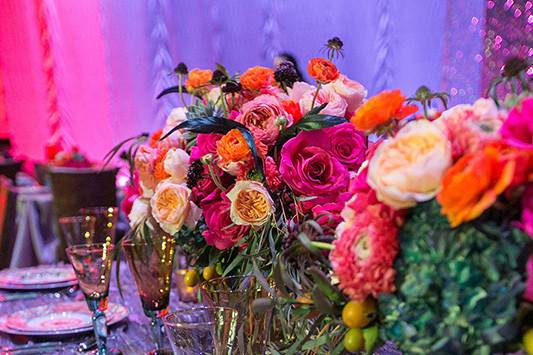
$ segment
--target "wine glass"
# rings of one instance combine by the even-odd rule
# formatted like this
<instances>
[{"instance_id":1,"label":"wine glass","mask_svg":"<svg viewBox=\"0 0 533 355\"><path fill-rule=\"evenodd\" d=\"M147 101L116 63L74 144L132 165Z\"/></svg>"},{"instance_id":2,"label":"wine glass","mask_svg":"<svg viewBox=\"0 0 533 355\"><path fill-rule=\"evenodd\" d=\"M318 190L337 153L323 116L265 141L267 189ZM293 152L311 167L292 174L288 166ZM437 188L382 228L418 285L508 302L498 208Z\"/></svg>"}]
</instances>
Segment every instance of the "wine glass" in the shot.
<instances>
[{"instance_id":1,"label":"wine glass","mask_svg":"<svg viewBox=\"0 0 533 355\"><path fill-rule=\"evenodd\" d=\"M86 216L90 216L95 218L95 235L100 239L99 242L115 243L116 227L117 225L119 212L117 207L89 207L80 209L80 214Z\"/></svg>"},{"instance_id":2,"label":"wine glass","mask_svg":"<svg viewBox=\"0 0 533 355\"><path fill-rule=\"evenodd\" d=\"M142 239L123 239L122 246L131 271L134 277L145 315L151 319L151 331L153 340L156 348L150 353L155 354L167 354L171 352L163 348L163 325L161 317L168 313L168 309L173 265L175 249L175 241L173 237L161 230L157 230L156 233L152 233L148 240Z\"/></svg>"},{"instance_id":3,"label":"wine glass","mask_svg":"<svg viewBox=\"0 0 533 355\"><path fill-rule=\"evenodd\" d=\"M108 334L106 320L105 311L108 305L108 296L111 270L113 257L115 246L109 243L91 243L74 245L66 248L67 255L73 267L79 282L80 287L85 297L88 307L93 314L92 319L93 328L97 344L99 355L104 355L108 354L106 343Z\"/></svg>"},{"instance_id":4,"label":"wine glass","mask_svg":"<svg viewBox=\"0 0 533 355\"><path fill-rule=\"evenodd\" d=\"M167 315L163 318L165 329L173 350L175 354L186 355L206 354L223 355L232 354L237 329L238 319L238 311L232 308L224 307L196 307L194 308L181 310Z\"/></svg>"},{"instance_id":5,"label":"wine glass","mask_svg":"<svg viewBox=\"0 0 533 355\"><path fill-rule=\"evenodd\" d=\"M96 218L91 216L74 216L70 217L62 217L58 220L62 233L64 236L68 246L76 245L81 244L87 244L96 242L95 227L96 222Z\"/></svg>"}]
</instances>

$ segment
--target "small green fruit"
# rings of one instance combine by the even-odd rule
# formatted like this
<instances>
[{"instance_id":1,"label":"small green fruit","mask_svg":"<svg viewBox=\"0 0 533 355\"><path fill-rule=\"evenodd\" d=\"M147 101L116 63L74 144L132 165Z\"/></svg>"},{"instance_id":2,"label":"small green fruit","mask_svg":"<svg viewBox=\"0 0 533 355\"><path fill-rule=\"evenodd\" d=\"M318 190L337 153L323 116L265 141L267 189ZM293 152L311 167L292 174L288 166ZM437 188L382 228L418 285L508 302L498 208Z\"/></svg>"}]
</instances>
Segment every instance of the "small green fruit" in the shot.
<instances>
[{"instance_id":1,"label":"small green fruit","mask_svg":"<svg viewBox=\"0 0 533 355\"><path fill-rule=\"evenodd\" d=\"M343 341L344 348L348 351L354 353L362 350L363 348L363 343L364 341L363 336L363 332L358 328L351 328L345 335Z\"/></svg>"},{"instance_id":2,"label":"small green fruit","mask_svg":"<svg viewBox=\"0 0 533 355\"><path fill-rule=\"evenodd\" d=\"M362 330L363 334L365 351L367 353L372 353L372 351L378 339L379 335L379 329L377 325L368 328L366 328Z\"/></svg>"}]
</instances>

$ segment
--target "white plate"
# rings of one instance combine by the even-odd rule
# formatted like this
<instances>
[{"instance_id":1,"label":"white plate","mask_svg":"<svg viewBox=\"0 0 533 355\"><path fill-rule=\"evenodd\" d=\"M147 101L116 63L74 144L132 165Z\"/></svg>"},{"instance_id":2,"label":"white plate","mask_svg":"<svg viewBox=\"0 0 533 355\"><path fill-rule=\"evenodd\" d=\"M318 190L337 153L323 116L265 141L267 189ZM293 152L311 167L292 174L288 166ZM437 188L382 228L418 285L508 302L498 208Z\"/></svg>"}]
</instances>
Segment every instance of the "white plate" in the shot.
<instances>
[{"instance_id":1,"label":"white plate","mask_svg":"<svg viewBox=\"0 0 533 355\"><path fill-rule=\"evenodd\" d=\"M19 289L23 288L48 287L47 285L51 285L76 282L76 276L71 266L69 265L62 265L58 266L43 266L15 269L7 269L0 271L0 288L15 288Z\"/></svg>"},{"instance_id":2,"label":"white plate","mask_svg":"<svg viewBox=\"0 0 533 355\"><path fill-rule=\"evenodd\" d=\"M67 302L40 306L19 311L7 316L0 318L0 331L11 334L20 335L46 336L47 335L69 335L92 331L91 313L88 308L86 302L82 301L78 302ZM123 320L128 316L128 312L127 308L121 305L113 303L109 303L106 313L108 325L113 325Z\"/></svg>"}]
</instances>

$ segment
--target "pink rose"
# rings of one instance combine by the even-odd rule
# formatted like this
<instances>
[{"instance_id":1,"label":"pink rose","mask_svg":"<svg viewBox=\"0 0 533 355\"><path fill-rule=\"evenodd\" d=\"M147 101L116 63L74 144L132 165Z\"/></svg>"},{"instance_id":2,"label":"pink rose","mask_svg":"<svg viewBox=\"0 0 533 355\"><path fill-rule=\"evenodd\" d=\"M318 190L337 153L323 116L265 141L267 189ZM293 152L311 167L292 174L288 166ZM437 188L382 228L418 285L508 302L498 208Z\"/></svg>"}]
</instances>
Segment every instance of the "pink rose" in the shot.
<instances>
[{"instance_id":1,"label":"pink rose","mask_svg":"<svg viewBox=\"0 0 533 355\"><path fill-rule=\"evenodd\" d=\"M500 132L505 142L514 147L525 149L533 149L533 97L522 100L521 107L515 107L509 114L508 118L504 122Z\"/></svg>"},{"instance_id":2,"label":"pink rose","mask_svg":"<svg viewBox=\"0 0 533 355\"><path fill-rule=\"evenodd\" d=\"M347 109L347 101L338 94L330 87L323 87L320 91L315 101L314 107L327 103L324 109L320 110L320 114L324 114L336 116L340 117L344 117L346 113ZM300 100L300 105L303 112L307 112L311 110L311 106L313 99L315 95L315 90L310 90L305 93Z\"/></svg>"},{"instance_id":3,"label":"pink rose","mask_svg":"<svg viewBox=\"0 0 533 355\"><path fill-rule=\"evenodd\" d=\"M305 82L294 82L293 87L289 89L289 95L290 99L299 102L302 98L307 92L316 91L316 87L313 86Z\"/></svg>"},{"instance_id":4,"label":"pink rose","mask_svg":"<svg viewBox=\"0 0 533 355\"><path fill-rule=\"evenodd\" d=\"M155 161L157 157L157 150L143 145L138 150L135 156L135 167L137 171L139 178L140 185L143 191L143 195L148 197L152 194L156 184L156 179L154 175Z\"/></svg>"},{"instance_id":5,"label":"pink rose","mask_svg":"<svg viewBox=\"0 0 533 355\"><path fill-rule=\"evenodd\" d=\"M191 160L196 160L201 159L204 155L209 154L216 154L216 142L224 135L218 134L198 134L196 138L196 145L191 148L191 157L190 155Z\"/></svg>"},{"instance_id":6,"label":"pink rose","mask_svg":"<svg viewBox=\"0 0 533 355\"><path fill-rule=\"evenodd\" d=\"M121 203L121 209L124 214L127 215L130 213L134 202L142 193L139 183L138 173L134 173L133 182L128 183L124 188L124 197Z\"/></svg>"},{"instance_id":7,"label":"pink rose","mask_svg":"<svg viewBox=\"0 0 533 355\"><path fill-rule=\"evenodd\" d=\"M276 141L279 135L279 126L276 125L276 121L279 116L289 117L276 97L269 95L261 95L250 101L244 104L241 109L240 114L237 118L237 121L243 124L250 129L256 138L261 142L269 146L273 145Z\"/></svg>"},{"instance_id":8,"label":"pink rose","mask_svg":"<svg viewBox=\"0 0 533 355\"><path fill-rule=\"evenodd\" d=\"M353 124L347 122L330 128L325 129L329 137L331 146L330 150L332 155L351 170L357 170L365 159L366 149L366 137L360 132L356 130Z\"/></svg>"},{"instance_id":9,"label":"pink rose","mask_svg":"<svg viewBox=\"0 0 533 355\"><path fill-rule=\"evenodd\" d=\"M342 192L347 190L349 183L349 174L347 168L336 158L330 152L330 143L328 134L323 130L316 130L312 131L302 131L295 137L286 142L281 151L280 172L284 182L288 184L297 194L309 196L317 196L324 198L328 195L337 195Z\"/></svg>"},{"instance_id":10,"label":"pink rose","mask_svg":"<svg viewBox=\"0 0 533 355\"><path fill-rule=\"evenodd\" d=\"M221 199L208 205L208 206L203 209L203 214L208 228L202 233L208 245L215 246L217 249L222 250L230 248L249 232L249 226L234 225L230 217L230 210L231 202L222 193Z\"/></svg>"},{"instance_id":11,"label":"pink rose","mask_svg":"<svg viewBox=\"0 0 533 355\"><path fill-rule=\"evenodd\" d=\"M433 122L445 132L452 145L452 156L454 160L458 159L465 154L480 150L488 144L500 138L499 130L504 119L503 113L498 110L494 102L490 99L482 99L477 100L473 105L458 105L443 112L441 116Z\"/></svg>"},{"instance_id":12,"label":"pink rose","mask_svg":"<svg viewBox=\"0 0 533 355\"><path fill-rule=\"evenodd\" d=\"M318 224L324 229L326 234L334 234L335 229L342 221L341 212L343 208L346 201L344 198L342 201L336 201L314 206L311 210L313 214L313 217ZM333 233L327 233L329 229Z\"/></svg>"},{"instance_id":13,"label":"pink rose","mask_svg":"<svg viewBox=\"0 0 533 355\"><path fill-rule=\"evenodd\" d=\"M359 83L350 79L346 76L341 74L338 79L325 86L330 87L338 94L347 102L347 115L351 116L356 110L360 106L361 106L367 95L367 91L365 87Z\"/></svg>"}]
</instances>

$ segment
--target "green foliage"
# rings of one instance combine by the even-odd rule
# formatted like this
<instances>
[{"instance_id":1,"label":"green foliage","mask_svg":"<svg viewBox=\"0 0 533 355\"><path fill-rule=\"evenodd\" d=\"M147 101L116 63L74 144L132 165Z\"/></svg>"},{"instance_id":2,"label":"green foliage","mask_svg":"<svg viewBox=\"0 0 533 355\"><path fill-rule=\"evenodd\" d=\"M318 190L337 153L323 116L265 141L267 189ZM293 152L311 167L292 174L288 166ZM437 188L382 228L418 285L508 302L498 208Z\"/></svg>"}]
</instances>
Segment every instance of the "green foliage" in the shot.
<instances>
[{"instance_id":1,"label":"green foliage","mask_svg":"<svg viewBox=\"0 0 533 355\"><path fill-rule=\"evenodd\" d=\"M420 205L410 211L410 215L400 233L401 251L395 265L397 271L396 282L398 290L395 294L380 296L380 310L384 317L383 337L396 342L403 351L414 354L486 354L504 349L517 336L519 324L515 321L518 313L518 299L523 290L523 266L518 264L519 257L529 241L528 237L518 230L504 231L502 226L500 235L483 233L470 222L455 229L450 228L448 222L439 212L439 206L435 200Z\"/></svg>"}]
</instances>

